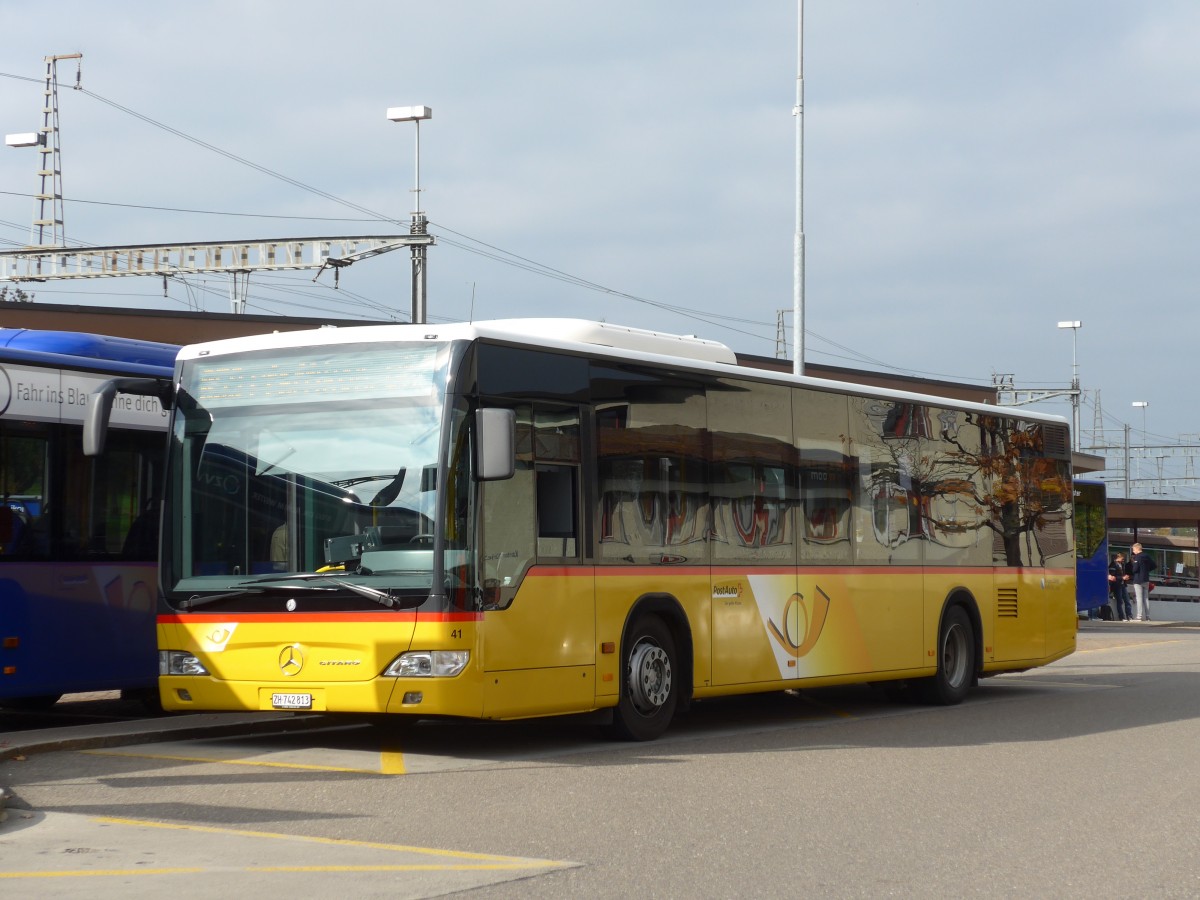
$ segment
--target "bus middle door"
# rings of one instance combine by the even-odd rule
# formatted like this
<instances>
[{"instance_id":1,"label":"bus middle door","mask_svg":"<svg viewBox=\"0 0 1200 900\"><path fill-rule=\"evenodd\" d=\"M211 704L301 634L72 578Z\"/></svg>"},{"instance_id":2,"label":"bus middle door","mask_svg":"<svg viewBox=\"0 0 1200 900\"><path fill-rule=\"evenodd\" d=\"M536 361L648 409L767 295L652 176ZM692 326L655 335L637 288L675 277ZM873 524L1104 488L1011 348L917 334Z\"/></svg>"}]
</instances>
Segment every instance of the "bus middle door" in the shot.
<instances>
[{"instance_id":1,"label":"bus middle door","mask_svg":"<svg viewBox=\"0 0 1200 900\"><path fill-rule=\"evenodd\" d=\"M516 470L512 478L482 485L482 548L486 602L483 625L484 715L492 719L590 710L595 705L595 627L594 572L581 566L580 416L577 408L523 405L517 408Z\"/></svg>"}]
</instances>

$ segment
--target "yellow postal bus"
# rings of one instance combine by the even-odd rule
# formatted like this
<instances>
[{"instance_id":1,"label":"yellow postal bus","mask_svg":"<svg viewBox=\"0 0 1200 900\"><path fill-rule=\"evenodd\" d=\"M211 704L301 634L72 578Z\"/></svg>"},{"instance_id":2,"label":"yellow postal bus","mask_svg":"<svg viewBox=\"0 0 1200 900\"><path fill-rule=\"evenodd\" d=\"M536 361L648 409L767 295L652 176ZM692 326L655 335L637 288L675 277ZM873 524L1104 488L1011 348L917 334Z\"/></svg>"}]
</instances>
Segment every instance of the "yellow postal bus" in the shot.
<instances>
[{"instance_id":1,"label":"yellow postal bus","mask_svg":"<svg viewBox=\"0 0 1200 900\"><path fill-rule=\"evenodd\" d=\"M375 326L265 335L186 347L179 355L164 514L158 625L162 705L173 710L296 710L506 719L603 710L620 737L652 740L693 699L858 682L894 682L935 703L958 703L980 677L1047 664L1074 651L1076 623L1069 431L1060 417L747 369L720 343L577 320L510 320L469 324Z\"/></svg>"}]
</instances>

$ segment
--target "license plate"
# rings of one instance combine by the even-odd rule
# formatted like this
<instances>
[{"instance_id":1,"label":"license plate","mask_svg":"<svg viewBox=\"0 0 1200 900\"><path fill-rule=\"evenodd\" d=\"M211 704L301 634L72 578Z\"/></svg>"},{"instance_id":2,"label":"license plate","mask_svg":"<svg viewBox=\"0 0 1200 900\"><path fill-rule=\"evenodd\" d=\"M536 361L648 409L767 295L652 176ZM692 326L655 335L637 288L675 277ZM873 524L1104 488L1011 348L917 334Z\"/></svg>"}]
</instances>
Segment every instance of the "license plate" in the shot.
<instances>
[{"instance_id":1,"label":"license plate","mask_svg":"<svg viewBox=\"0 0 1200 900\"><path fill-rule=\"evenodd\" d=\"M312 695L308 693L273 693L271 697L271 703L273 708L280 709L312 709Z\"/></svg>"}]
</instances>

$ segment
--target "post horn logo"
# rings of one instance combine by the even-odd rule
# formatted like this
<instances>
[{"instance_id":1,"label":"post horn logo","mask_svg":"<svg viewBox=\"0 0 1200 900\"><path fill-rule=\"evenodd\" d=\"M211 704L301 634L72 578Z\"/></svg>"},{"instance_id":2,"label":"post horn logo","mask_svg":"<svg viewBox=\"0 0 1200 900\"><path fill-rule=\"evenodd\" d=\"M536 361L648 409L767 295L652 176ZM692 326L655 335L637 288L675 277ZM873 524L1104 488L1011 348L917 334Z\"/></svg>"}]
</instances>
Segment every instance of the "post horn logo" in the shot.
<instances>
[{"instance_id":1,"label":"post horn logo","mask_svg":"<svg viewBox=\"0 0 1200 900\"><path fill-rule=\"evenodd\" d=\"M278 658L279 668L284 676L291 677L299 674L305 663L304 655L299 645L287 645L280 650Z\"/></svg>"},{"instance_id":2,"label":"post horn logo","mask_svg":"<svg viewBox=\"0 0 1200 900\"><path fill-rule=\"evenodd\" d=\"M793 593L784 607L782 618L784 625L782 629L772 620L768 619L768 628L771 635L789 655L797 659L804 656L812 650L819 638L828 613L830 598L819 587L815 587L817 595L810 603L800 592ZM793 606L797 607L797 637L793 638L790 622Z\"/></svg>"}]
</instances>

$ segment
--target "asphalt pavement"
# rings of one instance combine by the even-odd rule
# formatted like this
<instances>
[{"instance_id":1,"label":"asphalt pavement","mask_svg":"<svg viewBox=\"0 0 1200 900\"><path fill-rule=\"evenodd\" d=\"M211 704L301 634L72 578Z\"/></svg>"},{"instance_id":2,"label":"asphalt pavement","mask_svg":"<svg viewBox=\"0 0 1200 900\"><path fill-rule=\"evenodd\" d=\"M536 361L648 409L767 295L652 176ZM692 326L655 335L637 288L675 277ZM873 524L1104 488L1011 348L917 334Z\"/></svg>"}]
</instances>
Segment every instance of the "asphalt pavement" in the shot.
<instances>
[{"instance_id":1,"label":"asphalt pavement","mask_svg":"<svg viewBox=\"0 0 1200 900\"><path fill-rule=\"evenodd\" d=\"M33 754L58 751L107 748L176 740L278 733L326 727L336 723L333 716L311 713L248 712L244 713L210 713L156 716L143 718L38 728L0 733L0 760L21 759ZM5 784L0 783L0 823L4 823L6 810L28 808Z\"/></svg>"},{"instance_id":2,"label":"asphalt pavement","mask_svg":"<svg viewBox=\"0 0 1200 900\"><path fill-rule=\"evenodd\" d=\"M274 733L330 726L332 717L314 713L291 713L247 712L243 713L210 713L158 716L139 719L39 728L0 734L0 758L56 751L104 748L171 740Z\"/></svg>"},{"instance_id":3,"label":"asphalt pavement","mask_svg":"<svg viewBox=\"0 0 1200 900\"><path fill-rule=\"evenodd\" d=\"M34 754L58 751L107 748L159 742L231 736L270 734L329 727L345 722L341 717L317 713L225 712L157 716L71 725L61 725L0 733L0 760L17 759ZM1178 627L1200 627L1200 623L1163 621L1137 622L1115 622L1081 619L1078 626L1081 633L1102 633ZM0 782L0 823L6 808L23 808L24 804Z\"/></svg>"}]
</instances>

